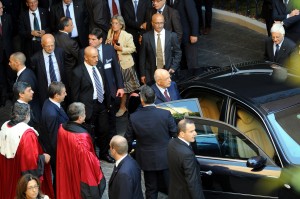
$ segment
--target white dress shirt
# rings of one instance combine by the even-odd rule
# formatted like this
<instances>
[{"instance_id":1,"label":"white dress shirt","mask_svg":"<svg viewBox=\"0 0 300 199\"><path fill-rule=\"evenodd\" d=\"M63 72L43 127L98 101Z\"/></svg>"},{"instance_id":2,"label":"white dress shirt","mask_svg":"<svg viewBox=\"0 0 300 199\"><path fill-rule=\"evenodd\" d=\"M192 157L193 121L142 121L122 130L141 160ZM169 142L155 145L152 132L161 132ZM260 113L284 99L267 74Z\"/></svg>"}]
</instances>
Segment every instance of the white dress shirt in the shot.
<instances>
[{"instance_id":1,"label":"white dress shirt","mask_svg":"<svg viewBox=\"0 0 300 199\"><path fill-rule=\"evenodd\" d=\"M73 2L71 2L69 8L70 16L72 20L73 24L73 29L71 35L73 37L78 37L78 30L76 22L76 20L74 12L74 7L72 6L74 6ZM63 1L63 8L65 16L66 16L67 3L66 5Z\"/></svg>"},{"instance_id":2,"label":"white dress shirt","mask_svg":"<svg viewBox=\"0 0 300 199\"><path fill-rule=\"evenodd\" d=\"M45 64L47 77L48 85L49 86L51 82L49 66L49 56L50 54L43 50L42 49L44 60L44 62ZM61 77L59 69L57 59L56 61L56 57L53 51L51 54L53 56L51 56L54 68L54 73L55 71L56 78L58 82L61 81Z\"/></svg>"},{"instance_id":3,"label":"white dress shirt","mask_svg":"<svg viewBox=\"0 0 300 199\"><path fill-rule=\"evenodd\" d=\"M93 67L94 67L96 66L92 66L88 64L85 61L84 63L91 79L92 80L94 92L93 93L93 100L98 99L96 87L94 78L93 73ZM104 87L102 77L97 69L96 68L96 72L99 78L100 82L102 86L102 89L104 95Z\"/></svg>"}]
</instances>

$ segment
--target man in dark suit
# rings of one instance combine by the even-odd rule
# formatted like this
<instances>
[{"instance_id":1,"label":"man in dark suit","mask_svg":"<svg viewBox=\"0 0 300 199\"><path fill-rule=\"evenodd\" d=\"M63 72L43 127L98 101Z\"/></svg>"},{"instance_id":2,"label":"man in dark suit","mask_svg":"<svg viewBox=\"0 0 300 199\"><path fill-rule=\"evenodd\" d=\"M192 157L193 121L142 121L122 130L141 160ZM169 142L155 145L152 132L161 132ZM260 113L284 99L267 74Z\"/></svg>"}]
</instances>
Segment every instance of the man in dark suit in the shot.
<instances>
[{"instance_id":1,"label":"man in dark suit","mask_svg":"<svg viewBox=\"0 0 300 199\"><path fill-rule=\"evenodd\" d=\"M76 102L81 102L85 104L86 112L86 122L90 127L89 131L96 139L96 143L100 149L100 158L113 164L114 160L108 153L109 147L109 142L111 137L110 132L110 125L114 125L115 121L109 121L112 109L112 106L116 97L121 97L124 93L124 87L119 65L117 60L115 51L111 45L102 45L103 35L101 29L94 29L89 36L90 45L84 51L84 63L80 62L81 64L76 67L73 71L73 77L71 88L72 101Z\"/></svg>"},{"instance_id":2,"label":"man in dark suit","mask_svg":"<svg viewBox=\"0 0 300 199\"><path fill-rule=\"evenodd\" d=\"M41 115L41 107L39 103L39 100L37 88L37 80L35 75L33 71L25 66L26 57L25 56L22 52L16 52L11 55L9 60L10 60L9 64L12 70L13 70L17 73L17 77L16 82L25 82L29 84L31 88L34 92L33 98L29 101L28 102L30 105L31 111L32 109L31 122L28 124L32 126L32 123L36 129L36 130L40 130L36 128L39 123ZM16 93L13 95L17 96Z\"/></svg>"},{"instance_id":3,"label":"man in dark suit","mask_svg":"<svg viewBox=\"0 0 300 199\"><path fill-rule=\"evenodd\" d=\"M89 18L89 31L91 31L95 28L101 29L104 35L104 39L106 39L107 34L110 27L110 13L108 5L107 0L86 0L87 12L88 10Z\"/></svg>"},{"instance_id":4,"label":"man in dark suit","mask_svg":"<svg viewBox=\"0 0 300 199\"><path fill-rule=\"evenodd\" d=\"M8 67L7 68L8 64L9 57L12 52L12 28L13 26L11 16L2 12L4 7L1 1L0 2L0 18L1 22L0 41L0 106L5 106L7 96L7 93L12 93L11 89L14 81L14 74L12 70Z\"/></svg>"},{"instance_id":5,"label":"man in dark suit","mask_svg":"<svg viewBox=\"0 0 300 199\"><path fill-rule=\"evenodd\" d=\"M284 27L280 24L276 23L272 26L271 31L271 38L267 38L266 42L265 43L265 52L264 57L265 55L265 60L268 61L274 62L279 64L285 66L289 65L290 59L289 61L290 56L294 53L296 49L296 45L293 41L286 37L285 36L285 32Z\"/></svg>"},{"instance_id":6,"label":"man in dark suit","mask_svg":"<svg viewBox=\"0 0 300 199\"><path fill-rule=\"evenodd\" d=\"M273 20L276 21L282 21L285 27L286 31L286 37L290 38L292 40L297 44L300 40L300 13L298 8L300 8L296 6L296 0L290 0L286 1L282 0L273 0Z\"/></svg>"},{"instance_id":7,"label":"man in dark suit","mask_svg":"<svg viewBox=\"0 0 300 199\"><path fill-rule=\"evenodd\" d=\"M169 30L167 31L175 32L177 35L179 43L181 43L182 35L183 33L179 14L177 10L172 8L167 5L166 4L166 0L160 0L162 1L157 0L155 1L153 1L153 8L149 8L147 11L146 16L146 24L147 22L146 29L148 31L153 29L151 21L152 20L152 16L156 13L159 13L163 15L164 17L165 22L164 25L164 29Z\"/></svg>"},{"instance_id":8,"label":"man in dark suit","mask_svg":"<svg viewBox=\"0 0 300 199\"><path fill-rule=\"evenodd\" d=\"M155 71L154 78L156 83L151 86L151 87L154 91L156 96L155 104L157 104L174 100L178 100L181 99L176 83L171 80L170 75L168 71L164 69L158 69Z\"/></svg>"},{"instance_id":9,"label":"man in dark suit","mask_svg":"<svg viewBox=\"0 0 300 199\"><path fill-rule=\"evenodd\" d=\"M181 50L182 48L183 54L181 63L181 67L186 67L190 69L197 67L198 62L197 57L197 44L199 32L199 20L195 2L193 1L195 0L167 0L167 4L171 7L177 10L178 10L180 17L183 33L182 41L182 45Z\"/></svg>"},{"instance_id":10,"label":"man in dark suit","mask_svg":"<svg viewBox=\"0 0 300 199\"><path fill-rule=\"evenodd\" d=\"M50 32L49 25L49 15L48 10L41 8L38 7L38 0L26 0L26 5L28 6L29 10L24 10L20 16L19 31L20 35L24 44L23 51L25 53L26 57L30 58L33 54L42 49L41 44L41 37L45 34ZM26 65L30 65L30 59L28 59L26 63Z\"/></svg>"},{"instance_id":11,"label":"man in dark suit","mask_svg":"<svg viewBox=\"0 0 300 199\"><path fill-rule=\"evenodd\" d=\"M52 32L57 32L58 30L58 25L61 18L65 16L68 17L72 18L73 23L74 27L71 34L71 38L78 42L79 46L82 48L86 47L88 44L87 38L88 34L88 15L86 7L85 2L84 0L62 0L62 1L58 3L51 6L50 13L50 18L51 28Z\"/></svg>"},{"instance_id":12,"label":"man in dark suit","mask_svg":"<svg viewBox=\"0 0 300 199\"><path fill-rule=\"evenodd\" d=\"M41 123L41 130L40 134L41 138L40 138L43 146L47 153L49 153L51 157L51 162L50 162L54 178L55 179L56 170L56 156L57 140L57 136L58 130L60 125L68 121L69 119L67 115L63 109L60 104L64 101L66 94L67 96L65 85L61 82L52 82L49 87L48 92L50 97L44 102L42 110ZM55 186L55 180L54 181L54 188Z\"/></svg>"},{"instance_id":13,"label":"man in dark suit","mask_svg":"<svg viewBox=\"0 0 300 199\"><path fill-rule=\"evenodd\" d=\"M110 150L112 155L116 161L116 164L110 178L109 183L109 198L114 199L144 199L142 192L141 183L141 170L139 166L135 160L128 155L128 146L127 141L123 136L117 135L111 139L110 144Z\"/></svg>"},{"instance_id":14,"label":"man in dark suit","mask_svg":"<svg viewBox=\"0 0 300 199\"><path fill-rule=\"evenodd\" d=\"M163 68L169 71L171 74L175 72L179 65L181 57L181 52L176 33L173 33L164 29L164 16L161 14L154 14L152 17L152 25L154 28L154 30L148 32L143 35L142 43L140 53L140 58L139 62L141 77L141 83L149 83L151 86L154 82L154 73L157 68Z\"/></svg>"},{"instance_id":15,"label":"man in dark suit","mask_svg":"<svg viewBox=\"0 0 300 199\"><path fill-rule=\"evenodd\" d=\"M73 23L71 18L67 17L62 17L58 25L59 31L55 36L55 43L56 45L64 50L64 63L67 81L68 81L68 85L71 85L72 78L72 73L73 69L77 66L78 61L79 49L78 43L74 40L69 37L69 33L71 33L73 29Z\"/></svg>"},{"instance_id":16,"label":"man in dark suit","mask_svg":"<svg viewBox=\"0 0 300 199\"><path fill-rule=\"evenodd\" d=\"M195 155L190 145L190 143L195 141L197 134L195 130L195 124L191 121L186 119L182 119L178 124L178 137L170 140L168 147L168 161L170 172L170 183L169 190L173 190L169 192L169 199L204 199L204 195L202 189L201 176L200 171L200 167L195 157Z\"/></svg>"},{"instance_id":17,"label":"man in dark suit","mask_svg":"<svg viewBox=\"0 0 300 199\"><path fill-rule=\"evenodd\" d=\"M35 53L31 58L31 68L35 73L37 78L38 84L38 89L40 105L42 105L48 97L47 89L51 82L56 81L60 81L67 84L64 66L64 62L63 49L55 47L55 41L53 35L49 34L45 34L41 40L41 44L43 49Z\"/></svg>"},{"instance_id":18,"label":"man in dark suit","mask_svg":"<svg viewBox=\"0 0 300 199\"><path fill-rule=\"evenodd\" d=\"M145 191L146 198L157 198L158 194L158 181L159 177L162 177L162 184L168 188L169 182L169 175L167 159L167 146L170 139L176 135L177 129L174 119L169 111L161 109L155 107L154 103L155 99L155 93L151 87L145 85L141 88L140 95L141 103L143 107L130 115L129 123L125 135L131 149L133 140L137 140L136 151L136 159L144 173L146 192Z\"/></svg>"}]
</instances>

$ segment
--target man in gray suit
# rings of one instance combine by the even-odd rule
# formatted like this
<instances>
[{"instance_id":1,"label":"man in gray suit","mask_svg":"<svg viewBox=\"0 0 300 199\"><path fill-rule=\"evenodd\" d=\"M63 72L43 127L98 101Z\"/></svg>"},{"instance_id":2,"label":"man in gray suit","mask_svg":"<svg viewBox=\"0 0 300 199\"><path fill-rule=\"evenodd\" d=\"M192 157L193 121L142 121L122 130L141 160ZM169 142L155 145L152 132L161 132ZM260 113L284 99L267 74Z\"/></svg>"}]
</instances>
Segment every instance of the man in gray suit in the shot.
<instances>
[{"instance_id":1,"label":"man in gray suit","mask_svg":"<svg viewBox=\"0 0 300 199\"><path fill-rule=\"evenodd\" d=\"M164 15L157 13L152 16L152 25L154 29L153 31L150 31L144 34L143 35L142 43L140 51L140 58L139 62L141 77L141 83L147 83L151 85L154 83L154 73L157 68L163 68L167 70L171 73L174 73L179 66L181 58L181 52L179 44L176 33L171 32L164 29L164 22L165 24Z\"/></svg>"}]
</instances>

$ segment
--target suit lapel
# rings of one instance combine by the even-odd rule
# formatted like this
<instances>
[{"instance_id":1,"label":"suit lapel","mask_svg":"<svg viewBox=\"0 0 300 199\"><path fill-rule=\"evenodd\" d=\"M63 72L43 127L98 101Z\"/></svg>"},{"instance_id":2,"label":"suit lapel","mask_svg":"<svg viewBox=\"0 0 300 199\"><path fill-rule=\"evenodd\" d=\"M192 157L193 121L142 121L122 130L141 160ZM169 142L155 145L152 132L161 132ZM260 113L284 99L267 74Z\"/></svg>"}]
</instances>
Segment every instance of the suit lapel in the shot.
<instances>
[{"instance_id":1,"label":"suit lapel","mask_svg":"<svg viewBox=\"0 0 300 199\"><path fill-rule=\"evenodd\" d=\"M128 154L118 165L118 167L116 167L116 168L113 172L109 181L109 186L110 186L114 179L117 174L121 168L123 164L126 160L128 158Z\"/></svg>"},{"instance_id":2,"label":"suit lapel","mask_svg":"<svg viewBox=\"0 0 300 199\"><path fill-rule=\"evenodd\" d=\"M164 96L160 91L156 84L154 84L154 89L157 95L157 98L162 101L165 102L166 102L166 100Z\"/></svg>"},{"instance_id":3,"label":"suit lapel","mask_svg":"<svg viewBox=\"0 0 300 199\"><path fill-rule=\"evenodd\" d=\"M150 39L150 43L152 47L154 53L156 56L156 49L155 45L156 47L155 43L155 39L154 30L151 31Z\"/></svg>"},{"instance_id":4,"label":"suit lapel","mask_svg":"<svg viewBox=\"0 0 300 199\"><path fill-rule=\"evenodd\" d=\"M285 54L286 50L286 43L284 40L280 48L280 49L276 58L278 60L281 56Z\"/></svg>"},{"instance_id":5,"label":"suit lapel","mask_svg":"<svg viewBox=\"0 0 300 199\"><path fill-rule=\"evenodd\" d=\"M87 70L85 65L84 64L82 66L83 76L85 76L85 80L86 78L93 87L93 83L91 78Z\"/></svg>"},{"instance_id":6,"label":"suit lapel","mask_svg":"<svg viewBox=\"0 0 300 199\"><path fill-rule=\"evenodd\" d=\"M43 52L41 51L39 51L39 60L42 72L44 75L44 79L45 77L48 82L47 76L46 69L46 67L44 59Z\"/></svg>"}]
</instances>

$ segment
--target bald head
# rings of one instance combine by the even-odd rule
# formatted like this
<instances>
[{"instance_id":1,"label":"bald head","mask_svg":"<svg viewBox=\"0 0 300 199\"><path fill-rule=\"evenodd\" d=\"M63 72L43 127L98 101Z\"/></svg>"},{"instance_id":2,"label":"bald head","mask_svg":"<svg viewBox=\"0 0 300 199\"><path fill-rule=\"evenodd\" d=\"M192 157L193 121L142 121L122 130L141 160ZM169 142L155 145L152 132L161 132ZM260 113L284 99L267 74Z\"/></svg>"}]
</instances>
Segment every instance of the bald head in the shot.
<instances>
[{"instance_id":1,"label":"bald head","mask_svg":"<svg viewBox=\"0 0 300 199\"><path fill-rule=\"evenodd\" d=\"M50 54L54 51L55 47L55 40L53 35L51 34L46 34L42 36L41 40L41 44L43 48L46 52Z\"/></svg>"},{"instance_id":2,"label":"bald head","mask_svg":"<svg viewBox=\"0 0 300 199\"><path fill-rule=\"evenodd\" d=\"M152 18L152 26L157 33L158 31L158 33L162 31L164 27L164 16L161 14L157 13L153 15Z\"/></svg>"},{"instance_id":3,"label":"bald head","mask_svg":"<svg viewBox=\"0 0 300 199\"><path fill-rule=\"evenodd\" d=\"M170 87L171 83L171 80L170 75L168 71L164 69L157 69L154 74L154 78L157 85L162 88L165 89L169 87Z\"/></svg>"},{"instance_id":4,"label":"bald head","mask_svg":"<svg viewBox=\"0 0 300 199\"><path fill-rule=\"evenodd\" d=\"M87 64L91 66L96 66L98 62L98 52L96 48L92 46L89 46L85 48L84 53L84 59Z\"/></svg>"},{"instance_id":5,"label":"bald head","mask_svg":"<svg viewBox=\"0 0 300 199\"><path fill-rule=\"evenodd\" d=\"M114 149L118 155L123 155L127 154L128 150L128 145L127 141L123 136L117 135L115 137L114 135L110 142L110 145L111 149Z\"/></svg>"}]
</instances>

